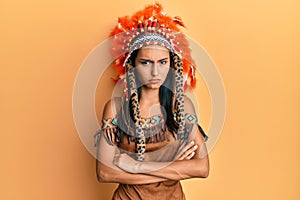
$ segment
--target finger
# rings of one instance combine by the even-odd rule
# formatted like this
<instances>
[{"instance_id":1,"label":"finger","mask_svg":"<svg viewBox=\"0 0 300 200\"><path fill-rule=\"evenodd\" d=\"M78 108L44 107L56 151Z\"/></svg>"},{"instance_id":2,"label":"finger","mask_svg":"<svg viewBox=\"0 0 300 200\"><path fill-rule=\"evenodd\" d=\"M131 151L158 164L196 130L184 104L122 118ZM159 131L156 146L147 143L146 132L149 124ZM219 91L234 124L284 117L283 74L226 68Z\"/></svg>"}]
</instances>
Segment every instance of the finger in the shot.
<instances>
[{"instance_id":1,"label":"finger","mask_svg":"<svg viewBox=\"0 0 300 200\"><path fill-rule=\"evenodd\" d=\"M176 160L180 159L183 153L184 153L183 149L186 147L187 143L185 142L182 144L181 144L177 150L177 152L175 156L174 160Z\"/></svg>"},{"instance_id":2,"label":"finger","mask_svg":"<svg viewBox=\"0 0 300 200\"><path fill-rule=\"evenodd\" d=\"M180 147L178 151L179 153L177 154L181 155L194 145L194 141L190 141L192 142L186 143Z\"/></svg>"},{"instance_id":3,"label":"finger","mask_svg":"<svg viewBox=\"0 0 300 200\"><path fill-rule=\"evenodd\" d=\"M188 152L188 151L193 149L194 146L195 148L194 141L192 141L186 145L185 148L182 149L182 153L187 152Z\"/></svg>"},{"instance_id":4,"label":"finger","mask_svg":"<svg viewBox=\"0 0 300 200\"><path fill-rule=\"evenodd\" d=\"M186 142L185 142L181 144L178 149L177 152L183 152L183 149L187 147L185 146L189 144Z\"/></svg>"},{"instance_id":5,"label":"finger","mask_svg":"<svg viewBox=\"0 0 300 200\"><path fill-rule=\"evenodd\" d=\"M178 160L183 160L185 157L184 153L180 155L179 156L177 159Z\"/></svg>"},{"instance_id":6,"label":"finger","mask_svg":"<svg viewBox=\"0 0 300 200\"><path fill-rule=\"evenodd\" d=\"M189 152L191 152L186 158L186 159L190 159L193 158L196 153L195 151L198 149L198 145L194 145L193 148L189 149Z\"/></svg>"},{"instance_id":7,"label":"finger","mask_svg":"<svg viewBox=\"0 0 300 200\"><path fill-rule=\"evenodd\" d=\"M188 157L193 151L190 150L188 151L183 152L181 156L180 156L178 160L183 160L187 158L185 157Z\"/></svg>"},{"instance_id":8,"label":"finger","mask_svg":"<svg viewBox=\"0 0 300 200\"><path fill-rule=\"evenodd\" d=\"M178 158L182 160L185 159L189 159L193 157L194 156L196 149L197 151L198 145L195 145L193 146L184 152L183 153L183 154ZM192 153L193 155L191 155Z\"/></svg>"},{"instance_id":9,"label":"finger","mask_svg":"<svg viewBox=\"0 0 300 200\"><path fill-rule=\"evenodd\" d=\"M188 155L184 152L183 152L179 154L178 153L177 160L181 160L186 159L184 158Z\"/></svg>"},{"instance_id":10,"label":"finger","mask_svg":"<svg viewBox=\"0 0 300 200\"><path fill-rule=\"evenodd\" d=\"M185 159L190 160L195 154L194 150L192 153L188 155Z\"/></svg>"}]
</instances>

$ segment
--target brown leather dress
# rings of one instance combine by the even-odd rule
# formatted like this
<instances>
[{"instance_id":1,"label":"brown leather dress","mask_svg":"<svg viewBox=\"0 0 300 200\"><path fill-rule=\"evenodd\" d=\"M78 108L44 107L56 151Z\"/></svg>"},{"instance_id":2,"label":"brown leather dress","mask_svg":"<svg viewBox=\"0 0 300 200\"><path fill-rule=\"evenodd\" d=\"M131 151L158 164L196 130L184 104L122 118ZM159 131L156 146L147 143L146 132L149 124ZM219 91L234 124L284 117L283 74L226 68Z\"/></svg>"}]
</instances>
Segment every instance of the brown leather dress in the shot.
<instances>
[{"instance_id":1,"label":"brown leather dress","mask_svg":"<svg viewBox=\"0 0 300 200\"><path fill-rule=\"evenodd\" d=\"M148 184L119 184L118 188L115 191L112 198L114 200L152 200L156 199L163 200L186 200L180 181L168 180L170 181L166 181ZM148 137L145 156L145 161L166 162L174 160L175 156L177 155L177 151L179 147L179 142L176 138L175 134L170 132L165 126L163 121L157 121L150 126L144 128L145 133ZM114 119L110 119L106 120L106 128L104 125L102 130L105 135L108 142L117 144L119 148L125 151L130 155L131 154L127 152L135 152L136 147L134 142L134 138L128 135L117 127L114 123L109 123L109 126L107 122L110 122ZM194 123L186 123L187 130L185 131L189 132L191 128ZM154 119L144 118L151 122ZM207 137L201 128L202 133Z\"/></svg>"},{"instance_id":2,"label":"brown leather dress","mask_svg":"<svg viewBox=\"0 0 300 200\"><path fill-rule=\"evenodd\" d=\"M185 196L182 189L180 182L181 181L164 181L166 182L161 182L148 184L136 185L123 184L119 184L119 186L114 193L112 200L116 200L152 200L156 199L165 200L185 200Z\"/></svg>"}]
</instances>

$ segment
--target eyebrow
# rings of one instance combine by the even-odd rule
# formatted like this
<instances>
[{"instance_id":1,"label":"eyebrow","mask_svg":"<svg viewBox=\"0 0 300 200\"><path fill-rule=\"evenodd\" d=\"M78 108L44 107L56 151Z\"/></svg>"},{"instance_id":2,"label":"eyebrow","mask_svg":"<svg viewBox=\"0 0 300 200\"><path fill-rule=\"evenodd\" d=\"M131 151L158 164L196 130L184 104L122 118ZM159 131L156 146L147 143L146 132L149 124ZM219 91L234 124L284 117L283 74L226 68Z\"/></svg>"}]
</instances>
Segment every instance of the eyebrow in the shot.
<instances>
[{"instance_id":1,"label":"eyebrow","mask_svg":"<svg viewBox=\"0 0 300 200\"><path fill-rule=\"evenodd\" d=\"M141 58L138 60L142 61L146 61L153 62L153 60L144 58ZM168 57L164 58L163 58L157 61L163 61L168 59Z\"/></svg>"}]
</instances>

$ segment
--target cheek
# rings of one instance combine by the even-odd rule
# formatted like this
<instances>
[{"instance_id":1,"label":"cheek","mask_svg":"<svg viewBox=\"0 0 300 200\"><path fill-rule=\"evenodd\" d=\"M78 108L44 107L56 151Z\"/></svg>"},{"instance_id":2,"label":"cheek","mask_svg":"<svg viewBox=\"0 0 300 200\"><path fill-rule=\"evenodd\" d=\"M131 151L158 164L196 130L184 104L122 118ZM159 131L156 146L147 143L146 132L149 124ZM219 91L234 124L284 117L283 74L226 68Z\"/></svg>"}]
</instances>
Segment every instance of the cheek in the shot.
<instances>
[{"instance_id":1,"label":"cheek","mask_svg":"<svg viewBox=\"0 0 300 200\"><path fill-rule=\"evenodd\" d=\"M147 69L142 67L136 67L135 69L135 73L136 77L139 81L144 82L144 80L147 80L147 77L149 73Z\"/></svg>"},{"instance_id":2,"label":"cheek","mask_svg":"<svg viewBox=\"0 0 300 200\"><path fill-rule=\"evenodd\" d=\"M170 68L168 67L166 67L162 69L161 74L164 78L166 78Z\"/></svg>"}]
</instances>

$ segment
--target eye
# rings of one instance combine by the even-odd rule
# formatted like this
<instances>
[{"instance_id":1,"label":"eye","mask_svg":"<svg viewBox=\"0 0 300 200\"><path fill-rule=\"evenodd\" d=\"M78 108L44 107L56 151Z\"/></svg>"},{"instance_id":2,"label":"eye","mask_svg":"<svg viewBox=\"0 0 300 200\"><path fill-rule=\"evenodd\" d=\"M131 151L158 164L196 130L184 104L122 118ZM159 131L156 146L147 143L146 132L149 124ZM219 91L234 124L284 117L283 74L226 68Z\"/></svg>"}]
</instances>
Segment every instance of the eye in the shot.
<instances>
[{"instance_id":1,"label":"eye","mask_svg":"<svg viewBox=\"0 0 300 200\"><path fill-rule=\"evenodd\" d=\"M143 60L145 61L141 61L139 62L143 65L149 65L151 62L147 60Z\"/></svg>"},{"instance_id":2,"label":"eye","mask_svg":"<svg viewBox=\"0 0 300 200\"><path fill-rule=\"evenodd\" d=\"M161 60L160 63L162 65L166 65L167 64L167 60Z\"/></svg>"}]
</instances>

